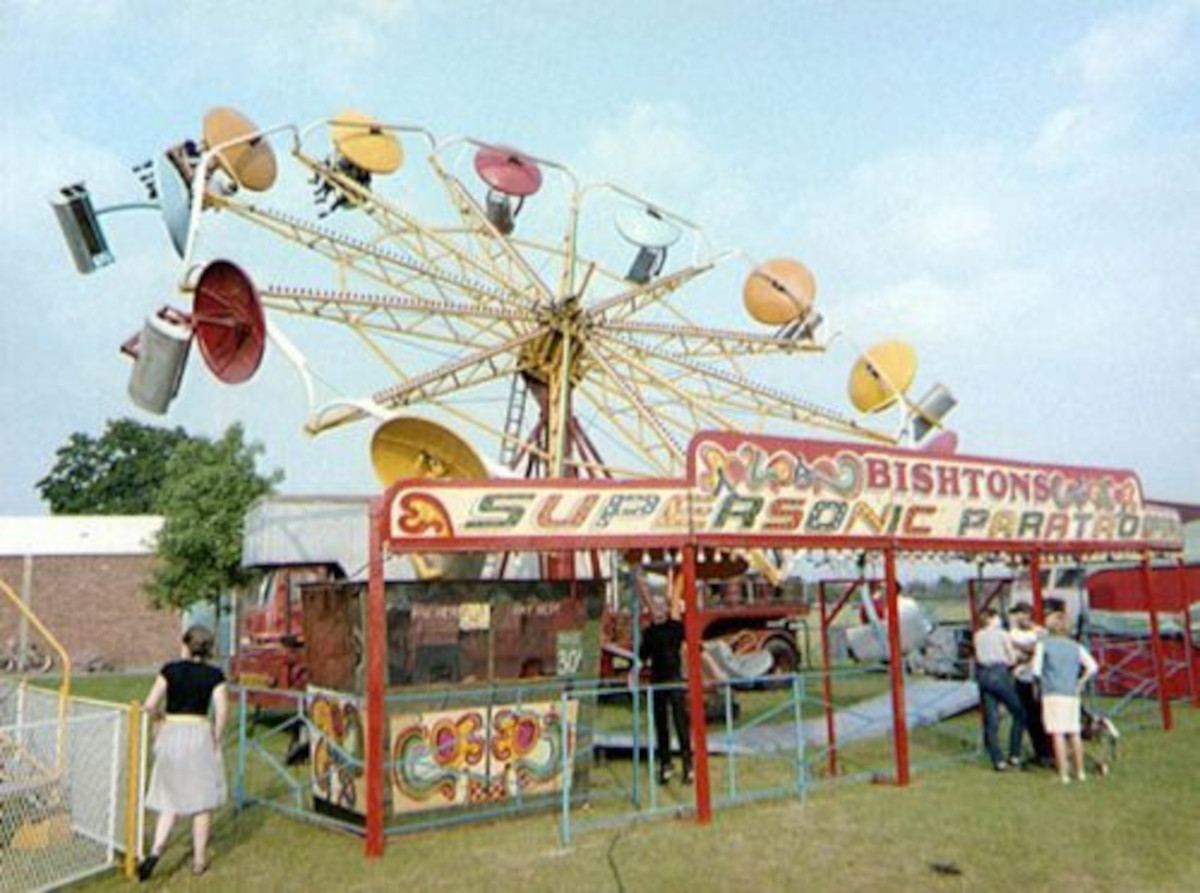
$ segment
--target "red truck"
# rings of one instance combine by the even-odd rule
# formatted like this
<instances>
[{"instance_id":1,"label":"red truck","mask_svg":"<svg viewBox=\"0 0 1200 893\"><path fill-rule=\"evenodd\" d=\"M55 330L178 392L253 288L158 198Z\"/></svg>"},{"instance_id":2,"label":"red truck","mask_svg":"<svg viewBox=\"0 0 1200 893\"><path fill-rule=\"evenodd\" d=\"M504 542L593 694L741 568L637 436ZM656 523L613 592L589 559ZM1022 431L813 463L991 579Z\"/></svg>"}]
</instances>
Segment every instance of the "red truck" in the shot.
<instances>
[{"instance_id":1,"label":"red truck","mask_svg":"<svg viewBox=\"0 0 1200 893\"><path fill-rule=\"evenodd\" d=\"M704 641L725 640L735 655L763 652L771 654L771 675L790 674L807 663L807 617L811 609L804 585L800 580L776 581L753 575L736 577L725 581L698 582L698 598L701 611L701 634ZM632 617L627 586L619 607L610 599L602 619L599 675L603 679L622 677L628 673L633 645ZM651 622L649 608L641 602L640 623L643 628Z\"/></svg>"},{"instance_id":2,"label":"red truck","mask_svg":"<svg viewBox=\"0 0 1200 893\"><path fill-rule=\"evenodd\" d=\"M328 565L275 567L267 569L252 601L238 603L239 634L237 650L231 661L232 676L239 684L255 688L303 690L307 684L302 613L301 588L304 584L330 581L345 577L339 566Z\"/></svg>"}]
</instances>

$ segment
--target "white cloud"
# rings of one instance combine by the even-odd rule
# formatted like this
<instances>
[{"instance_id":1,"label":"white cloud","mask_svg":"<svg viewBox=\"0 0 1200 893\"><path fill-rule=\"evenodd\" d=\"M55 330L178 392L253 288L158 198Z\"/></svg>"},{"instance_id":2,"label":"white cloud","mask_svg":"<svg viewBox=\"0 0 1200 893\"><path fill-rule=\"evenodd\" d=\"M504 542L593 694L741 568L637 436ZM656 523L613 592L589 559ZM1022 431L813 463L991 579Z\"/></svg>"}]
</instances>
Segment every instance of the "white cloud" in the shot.
<instances>
[{"instance_id":1,"label":"white cloud","mask_svg":"<svg viewBox=\"0 0 1200 893\"><path fill-rule=\"evenodd\" d=\"M806 241L814 257L851 276L843 286L856 290L873 289L918 275L958 284L973 278L979 267L1010 263L1015 251L1015 237L1027 213L1024 196L1015 188L1013 164L997 147L985 146L895 155L877 159L853 169L848 179L805 208L803 228L811 232Z\"/></svg>"},{"instance_id":2,"label":"white cloud","mask_svg":"<svg viewBox=\"0 0 1200 893\"><path fill-rule=\"evenodd\" d=\"M608 126L593 129L589 135L585 150L585 163L631 184L640 189L652 188L656 183L690 181L700 176L709 161L686 107L674 102L657 103L639 101L627 106L620 120Z\"/></svg>"},{"instance_id":3,"label":"white cloud","mask_svg":"<svg viewBox=\"0 0 1200 893\"><path fill-rule=\"evenodd\" d=\"M130 4L125 0L91 0L85 3L63 3L52 0L9 0L13 13L26 17L27 21L59 30L80 31L117 27L130 9Z\"/></svg>"},{"instance_id":4,"label":"white cloud","mask_svg":"<svg viewBox=\"0 0 1200 893\"><path fill-rule=\"evenodd\" d=\"M352 9L358 18L372 23L399 21L415 11L416 4L415 0L353 0L350 4L342 8Z\"/></svg>"},{"instance_id":5,"label":"white cloud","mask_svg":"<svg viewBox=\"0 0 1200 893\"><path fill-rule=\"evenodd\" d=\"M1050 167L1066 164L1086 157L1129 129L1133 123L1131 114L1123 107L1091 102L1083 102L1060 108L1045 121L1030 150L1030 159L1039 166Z\"/></svg>"},{"instance_id":6,"label":"white cloud","mask_svg":"<svg viewBox=\"0 0 1200 893\"><path fill-rule=\"evenodd\" d=\"M1191 0L1161 4L1133 12L1120 14L1098 23L1079 41L1067 51L1060 63L1063 69L1078 78L1084 88L1093 92L1139 88L1177 78L1196 64L1195 31L1200 4Z\"/></svg>"},{"instance_id":7,"label":"white cloud","mask_svg":"<svg viewBox=\"0 0 1200 893\"><path fill-rule=\"evenodd\" d=\"M799 216L781 227L803 229L827 318L849 331L859 350L883 338L900 337L915 344L922 363L915 390L943 380L962 401L953 420L975 451L1097 464L1146 464L1145 432L1166 424L1173 433L1150 448L1161 473L1155 489L1188 499L1195 486L1177 463L1200 442L1200 415L1187 411L1197 400L1195 282L1200 280L1200 254L1194 249L1200 228L1199 122L1178 117L1179 108L1195 107L1194 95L1180 89L1154 96L1167 114L1166 127L1133 100L1133 86L1161 88L1164 82L1129 62L1121 69L1125 81L1084 89L1081 75L1070 100L1047 119L1032 150L1017 143L944 146L876 157L827 187Z\"/></svg>"},{"instance_id":8,"label":"white cloud","mask_svg":"<svg viewBox=\"0 0 1200 893\"><path fill-rule=\"evenodd\" d=\"M1037 165L1052 166L1089 161L1116 145L1122 137L1134 135L1157 101L1175 89L1195 91L1200 67L1200 1L1178 0L1130 13L1120 14L1096 23L1087 34L1064 52L1055 66L1077 94L1071 102L1056 109L1044 121L1031 147L1030 158Z\"/></svg>"},{"instance_id":9,"label":"white cloud","mask_svg":"<svg viewBox=\"0 0 1200 893\"><path fill-rule=\"evenodd\" d=\"M703 223L724 238L739 232L739 220L749 209L749 188L736 172L732 172L721 154L713 147L711 138L699 129L686 105L671 101L659 102L640 100L626 106L617 120L590 128L577 166L585 180L600 180L617 183L652 201L660 201L674 212Z\"/></svg>"}]
</instances>

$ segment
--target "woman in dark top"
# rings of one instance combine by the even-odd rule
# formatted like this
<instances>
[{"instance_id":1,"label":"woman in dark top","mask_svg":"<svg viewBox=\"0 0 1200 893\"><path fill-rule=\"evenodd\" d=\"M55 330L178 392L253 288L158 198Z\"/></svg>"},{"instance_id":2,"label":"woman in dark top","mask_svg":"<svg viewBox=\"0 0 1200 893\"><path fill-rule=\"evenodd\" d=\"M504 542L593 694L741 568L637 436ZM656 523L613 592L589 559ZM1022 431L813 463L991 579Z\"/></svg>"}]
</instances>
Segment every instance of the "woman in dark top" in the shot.
<instances>
[{"instance_id":1,"label":"woman in dark top","mask_svg":"<svg viewBox=\"0 0 1200 893\"><path fill-rule=\"evenodd\" d=\"M159 813L151 853L139 868L139 878L144 881L150 877L165 847L177 816L192 815L193 871L198 874L207 868L206 852L212 812L226 801L226 786L220 746L228 712L224 672L206 662L212 655L214 640L213 633L203 626L191 626L183 637L182 659L163 665L143 707L158 722L160 708L166 708L156 731L154 747L155 762L146 802L147 807ZM214 708L214 723L210 726L208 718L210 706Z\"/></svg>"}]
</instances>

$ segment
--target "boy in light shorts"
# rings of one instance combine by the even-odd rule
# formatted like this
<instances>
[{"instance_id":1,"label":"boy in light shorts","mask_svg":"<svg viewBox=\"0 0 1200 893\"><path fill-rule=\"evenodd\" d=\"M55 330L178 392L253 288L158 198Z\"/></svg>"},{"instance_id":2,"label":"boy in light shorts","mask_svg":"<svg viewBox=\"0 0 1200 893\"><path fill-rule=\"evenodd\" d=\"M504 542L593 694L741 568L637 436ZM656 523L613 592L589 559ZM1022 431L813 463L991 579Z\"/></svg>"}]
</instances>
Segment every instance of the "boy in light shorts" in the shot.
<instances>
[{"instance_id":1,"label":"boy in light shorts","mask_svg":"<svg viewBox=\"0 0 1200 893\"><path fill-rule=\"evenodd\" d=\"M1040 684L1044 727L1051 739L1056 769L1063 784L1070 781L1067 759L1067 740L1078 781L1085 781L1084 756L1081 735L1080 696L1088 681L1099 670L1096 661L1084 647L1067 636L1067 623L1064 613L1056 612L1045 617L1048 636L1037 644L1033 660L1033 671Z\"/></svg>"}]
</instances>

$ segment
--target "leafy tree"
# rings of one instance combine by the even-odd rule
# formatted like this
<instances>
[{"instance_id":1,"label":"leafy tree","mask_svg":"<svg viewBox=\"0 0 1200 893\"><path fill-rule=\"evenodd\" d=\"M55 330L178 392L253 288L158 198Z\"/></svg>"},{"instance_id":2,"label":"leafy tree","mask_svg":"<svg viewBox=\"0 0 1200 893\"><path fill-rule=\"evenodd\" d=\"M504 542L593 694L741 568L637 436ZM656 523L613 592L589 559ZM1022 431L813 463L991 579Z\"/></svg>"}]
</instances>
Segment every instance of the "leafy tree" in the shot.
<instances>
[{"instance_id":1,"label":"leafy tree","mask_svg":"<svg viewBox=\"0 0 1200 893\"><path fill-rule=\"evenodd\" d=\"M947 575L943 574L939 578L937 582L936 589L937 597L945 599L960 598L963 594L963 586L955 581Z\"/></svg>"},{"instance_id":2,"label":"leafy tree","mask_svg":"<svg viewBox=\"0 0 1200 893\"><path fill-rule=\"evenodd\" d=\"M109 421L102 436L94 438L82 433L72 434L67 443L57 450L55 463L48 475L36 483L41 499L48 503L53 514L158 514L157 497L167 473L167 464L175 449L189 438L182 428L167 429L144 425L129 418Z\"/></svg>"},{"instance_id":3,"label":"leafy tree","mask_svg":"<svg viewBox=\"0 0 1200 893\"><path fill-rule=\"evenodd\" d=\"M251 577L241 566L243 518L252 501L270 492L283 476L278 469L265 478L256 471L256 461L263 452L261 444L245 444L241 425L234 425L217 441L193 437L176 447L167 464L167 473L159 494L158 506L165 523L158 537L155 566L147 590L153 602L161 606L186 607L196 602L215 599L230 588L246 585Z\"/></svg>"}]
</instances>

